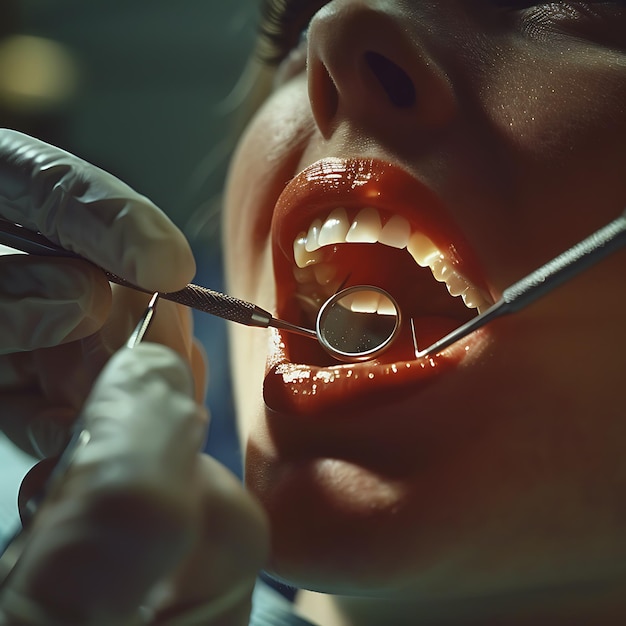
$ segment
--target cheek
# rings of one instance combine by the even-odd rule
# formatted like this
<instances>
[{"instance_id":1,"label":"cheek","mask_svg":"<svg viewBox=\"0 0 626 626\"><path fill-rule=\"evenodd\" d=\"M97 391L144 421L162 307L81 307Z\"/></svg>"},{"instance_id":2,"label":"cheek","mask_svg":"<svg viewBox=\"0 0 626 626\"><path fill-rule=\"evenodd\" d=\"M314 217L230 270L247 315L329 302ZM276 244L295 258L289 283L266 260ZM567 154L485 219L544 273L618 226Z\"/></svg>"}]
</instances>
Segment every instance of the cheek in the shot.
<instances>
[{"instance_id":1,"label":"cheek","mask_svg":"<svg viewBox=\"0 0 626 626\"><path fill-rule=\"evenodd\" d=\"M520 202L539 191L555 200L567 201L580 199L580 193L587 200L624 200L626 179L623 175L623 164L626 157L626 146L623 140L626 130L626 67L618 54L607 50L581 49L572 46L563 56L552 52L547 60L531 50L513 48L512 53L518 55L518 61L512 58L510 63L501 65L490 80L489 89L482 94L494 129L511 158L516 174L512 179L520 196ZM598 198L599 190L606 194ZM558 218L558 211L551 211Z\"/></svg>"},{"instance_id":2,"label":"cheek","mask_svg":"<svg viewBox=\"0 0 626 626\"><path fill-rule=\"evenodd\" d=\"M259 260L266 250L270 237L271 220L275 203L284 186L296 172L301 154L312 129L312 120L306 94L306 81L296 79L270 97L255 116L243 135L232 161L227 181L225 200L225 230L224 235L226 263L229 286L240 297L251 298L257 283Z\"/></svg>"},{"instance_id":3,"label":"cheek","mask_svg":"<svg viewBox=\"0 0 626 626\"><path fill-rule=\"evenodd\" d=\"M303 148L311 132L312 125L305 80L295 79L270 98L256 114L240 141L230 167L225 196L224 249L228 294L253 302L270 311L274 310L275 291L270 242L271 221L276 201L286 184L297 172ZM270 335L269 331L232 324L229 329L234 390L240 433L244 441L251 426L263 411L262 385Z\"/></svg>"},{"instance_id":4,"label":"cheek","mask_svg":"<svg viewBox=\"0 0 626 626\"><path fill-rule=\"evenodd\" d=\"M626 68L616 52L572 48L561 55L556 51L540 54L527 42L511 46L507 59L479 78L476 105L484 124L481 128L483 141L493 148L495 179L492 183L500 195L500 208L489 213L489 224L468 225L486 267L497 267L500 259L507 259L507 269L498 270L497 286L502 289L618 216L626 202L626 178L622 172L626 159Z\"/></svg>"}]
</instances>

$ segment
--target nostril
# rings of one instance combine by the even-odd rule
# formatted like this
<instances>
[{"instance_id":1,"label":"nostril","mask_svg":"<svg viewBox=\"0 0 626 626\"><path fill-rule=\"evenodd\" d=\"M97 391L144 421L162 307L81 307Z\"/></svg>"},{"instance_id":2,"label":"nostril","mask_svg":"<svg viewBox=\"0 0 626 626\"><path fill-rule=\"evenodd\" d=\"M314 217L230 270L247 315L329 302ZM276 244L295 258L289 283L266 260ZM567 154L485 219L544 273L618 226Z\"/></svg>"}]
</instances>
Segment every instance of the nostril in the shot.
<instances>
[{"instance_id":1,"label":"nostril","mask_svg":"<svg viewBox=\"0 0 626 626\"><path fill-rule=\"evenodd\" d=\"M400 67L390 60L383 56L373 51L367 51L364 56L368 66L385 91L389 99L393 105L402 108L408 108L414 105L416 101L416 91L412 81L408 75Z\"/></svg>"}]
</instances>

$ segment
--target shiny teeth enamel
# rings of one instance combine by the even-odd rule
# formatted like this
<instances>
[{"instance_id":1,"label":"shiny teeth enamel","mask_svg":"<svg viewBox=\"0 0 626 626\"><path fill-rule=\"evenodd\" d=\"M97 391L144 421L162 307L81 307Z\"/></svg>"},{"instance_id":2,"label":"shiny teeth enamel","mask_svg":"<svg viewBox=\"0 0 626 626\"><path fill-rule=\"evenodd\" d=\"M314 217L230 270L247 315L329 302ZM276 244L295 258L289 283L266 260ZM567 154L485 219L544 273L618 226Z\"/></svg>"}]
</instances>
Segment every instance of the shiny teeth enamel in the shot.
<instances>
[{"instance_id":1,"label":"shiny teeth enamel","mask_svg":"<svg viewBox=\"0 0 626 626\"><path fill-rule=\"evenodd\" d=\"M363 243L377 243L399 249L406 249L418 265L429 268L437 281L444 283L451 296L461 296L467 308L476 308L480 310L487 307L489 303L479 290L453 268L452 264L427 236L420 232L412 230L410 223L404 217L397 215L391 216L383 226L380 212L372 207L366 207L360 210L351 221L345 208L338 207L331 212L325 220L317 218L310 224L308 231L301 232L294 240L293 249L295 265L294 275L305 296L314 300L322 300L336 288L335 282L336 270L327 260L323 247L338 244Z\"/></svg>"}]
</instances>

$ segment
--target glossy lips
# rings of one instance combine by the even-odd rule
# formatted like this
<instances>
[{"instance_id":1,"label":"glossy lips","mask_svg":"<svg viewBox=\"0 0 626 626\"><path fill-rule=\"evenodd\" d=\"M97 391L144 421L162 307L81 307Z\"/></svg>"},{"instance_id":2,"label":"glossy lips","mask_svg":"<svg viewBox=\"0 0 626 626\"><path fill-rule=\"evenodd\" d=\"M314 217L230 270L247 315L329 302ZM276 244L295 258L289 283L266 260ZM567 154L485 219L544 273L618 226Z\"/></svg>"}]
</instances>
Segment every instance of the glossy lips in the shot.
<instances>
[{"instance_id":1,"label":"glossy lips","mask_svg":"<svg viewBox=\"0 0 626 626\"><path fill-rule=\"evenodd\" d=\"M396 298L406 319L413 317L421 347L439 338L473 315L468 308L489 305L489 300L463 238L439 201L428 188L399 168L381 161L325 159L306 168L287 185L276 205L272 225L278 316L299 323L308 323L321 303L341 285L372 284L387 290ZM365 402L392 386L399 389L410 384L411 389L460 362L473 340L454 346L435 358L416 360L409 326L406 322L401 336L394 347L379 360L349 365L331 364L315 350L314 342L277 333L264 385L265 399L270 408L309 414L322 412L340 405ZM466 305L449 294L464 296Z\"/></svg>"}]
</instances>

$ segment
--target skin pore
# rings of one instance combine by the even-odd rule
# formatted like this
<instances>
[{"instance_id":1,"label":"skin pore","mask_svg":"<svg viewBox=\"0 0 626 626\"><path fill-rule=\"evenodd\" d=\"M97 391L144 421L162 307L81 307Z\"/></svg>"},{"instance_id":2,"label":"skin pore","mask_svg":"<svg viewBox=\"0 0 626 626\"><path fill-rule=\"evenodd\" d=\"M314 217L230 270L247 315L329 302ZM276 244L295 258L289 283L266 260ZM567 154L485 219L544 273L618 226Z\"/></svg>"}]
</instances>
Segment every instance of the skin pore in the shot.
<instances>
[{"instance_id":1,"label":"skin pore","mask_svg":"<svg viewBox=\"0 0 626 626\"><path fill-rule=\"evenodd\" d=\"M626 477L622 350L626 347L626 292L621 288L626 253L621 251L519 314L502 319L435 358L419 363L405 350L359 366L330 363L284 334L232 327L232 358L240 431L246 450L246 483L268 511L271 527L271 574L316 593L303 596L304 612L325 625L383 623L536 624L623 623L626 550L623 499ZM626 6L620 1L538 3L500 0L336 0L288 3L274 87L241 139L230 173L226 199L225 249L230 292L287 319L307 315L295 294L303 292L291 242L341 206L352 220L367 205L376 208L384 225L396 214L433 242L449 264L491 303L506 287L616 217L626 208ZM368 280L390 291L420 323L424 334L439 332L441 319L452 316L452 295L434 293L435 279L403 250L376 243L338 243L319 253L341 278ZM321 617L322 605L329 605L333 616Z\"/></svg>"}]
</instances>

